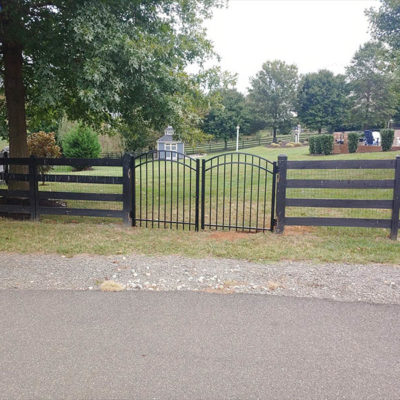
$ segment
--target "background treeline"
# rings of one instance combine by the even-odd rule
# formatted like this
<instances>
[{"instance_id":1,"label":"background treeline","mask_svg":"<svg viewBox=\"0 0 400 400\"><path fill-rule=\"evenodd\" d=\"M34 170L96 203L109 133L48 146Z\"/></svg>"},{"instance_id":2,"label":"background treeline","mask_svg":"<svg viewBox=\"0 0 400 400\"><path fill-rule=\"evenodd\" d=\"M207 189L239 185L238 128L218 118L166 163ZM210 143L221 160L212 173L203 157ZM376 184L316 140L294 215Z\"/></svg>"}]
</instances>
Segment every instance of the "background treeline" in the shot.
<instances>
[{"instance_id":1,"label":"background treeline","mask_svg":"<svg viewBox=\"0 0 400 400\"><path fill-rule=\"evenodd\" d=\"M62 137L69 122L71 130L88 126L98 134L113 137L124 149L138 151L153 147L167 125L173 125L177 136L190 145L214 139L227 141L235 136L237 124L242 134L248 135L267 129L276 141L276 135L289 133L299 123L305 128L323 133L344 130L376 129L400 124L400 30L400 4L390 0L381 0L380 9L367 11L374 39L360 47L341 76L326 70L300 75L297 66L278 60L266 61L251 80L246 95L235 89L235 77L217 67L189 73L187 68L194 64L201 65L216 56L203 28L203 22L212 15L212 10L225 4L225 0L138 0L132 3L121 0L100 3L90 0L79 2L60 0L50 6L45 2L5 1L0 10L1 40L0 55L0 136L10 142L10 156L28 156L27 134L41 131L56 132L57 144L63 148Z\"/></svg>"},{"instance_id":2,"label":"background treeline","mask_svg":"<svg viewBox=\"0 0 400 400\"><path fill-rule=\"evenodd\" d=\"M242 134L251 134L261 129L270 129L273 135L290 133L291 129L299 123L304 127L320 133L348 130L378 129L393 125L400 124L400 69L393 52L380 41L371 41L360 47L352 59L344 74L337 75L327 70L321 70L315 73L300 75L296 66L278 60L264 63L261 69L252 80L246 97L234 89L218 91L221 102L210 110L204 119L203 129L214 137L226 139L231 138L236 134L235 125L240 124Z\"/></svg>"}]
</instances>

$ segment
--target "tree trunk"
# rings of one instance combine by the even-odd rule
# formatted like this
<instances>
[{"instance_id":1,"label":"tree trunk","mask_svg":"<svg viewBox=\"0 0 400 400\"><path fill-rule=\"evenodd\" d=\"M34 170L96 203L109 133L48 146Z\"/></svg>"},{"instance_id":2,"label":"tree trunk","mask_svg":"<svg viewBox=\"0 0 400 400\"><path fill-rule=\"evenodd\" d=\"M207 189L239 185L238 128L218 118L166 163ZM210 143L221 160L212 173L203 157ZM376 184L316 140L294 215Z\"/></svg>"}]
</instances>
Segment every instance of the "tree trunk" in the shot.
<instances>
[{"instance_id":1,"label":"tree trunk","mask_svg":"<svg viewBox=\"0 0 400 400\"><path fill-rule=\"evenodd\" d=\"M23 66L22 47L15 44L3 43L4 77L4 81L6 102L8 123L9 135L9 158L19 158L28 157L26 120L25 105L25 92L24 88L22 66ZM29 183L23 182L9 181L9 190L22 190L27 189ZM15 173L27 173L29 167L25 166L10 166L10 172Z\"/></svg>"},{"instance_id":2,"label":"tree trunk","mask_svg":"<svg viewBox=\"0 0 400 400\"><path fill-rule=\"evenodd\" d=\"M273 143L277 143L277 136L276 138L277 134L277 128L275 127L273 127Z\"/></svg>"},{"instance_id":3,"label":"tree trunk","mask_svg":"<svg viewBox=\"0 0 400 400\"><path fill-rule=\"evenodd\" d=\"M321 134L322 133L322 129L320 126L318 129L318 134Z\"/></svg>"}]
</instances>

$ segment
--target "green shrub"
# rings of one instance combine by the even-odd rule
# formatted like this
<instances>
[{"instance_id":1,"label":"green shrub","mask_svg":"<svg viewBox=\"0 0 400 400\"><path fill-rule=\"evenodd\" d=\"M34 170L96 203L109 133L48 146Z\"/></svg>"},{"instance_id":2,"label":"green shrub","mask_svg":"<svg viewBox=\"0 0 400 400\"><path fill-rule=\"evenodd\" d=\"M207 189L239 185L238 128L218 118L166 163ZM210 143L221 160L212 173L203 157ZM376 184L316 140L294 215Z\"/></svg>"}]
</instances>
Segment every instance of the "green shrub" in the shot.
<instances>
[{"instance_id":1,"label":"green shrub","mask_svg":"<svg viewBox=\"0 0 400 400\"><path fill-rule=\"evenodd\" d=\"M327 134L323 134L325 135L319 135L311 137L310 138L309 142L310 154L323 154L328 155L332 154L333 150L333 135Z\"/></svg>"},{"instance_id":2,"label":"green shrub","mask_svg":"<svg viewBox=\"0 0 400 400\"><path fill-rule=\"evenodd\" d=\"M324 134L326 135L321 135L321 142L322 154L327 155L331 155L333 152L333 147L334 139L332 134Z\"/></svg>"},{"instance_id":3,"label":"green shrub","mask_svg":"<svg viewBox=\"0 0 400 400\"><path fill-rule=\"evenodd\" d=\"M101 148L97 134L90 128L83 125L78 125L78 126L69 131L63 138L62 144L64 156L68 158L98 158L101 152ZM91 166L86 164L75 167L78 169L84 169Z\"/></svg>"},{"instance_id":4,"label":"green shrub","mask_svg":"<svg viewBox=\"0 0 400 400\"><path fill-rule=\"evenodd\" d=\"M322 135L317 135L319 136L315 136L315 154L321 154L323 153L322 140Z\"/></svg>"},{"instance_id":5,"label":"green shrub","mask_svg":"<svg viewBox=\"0 0 400 400\"><path fill-rule=\"evenodd\" d=\"M310 137L309 140L309 150L310 154L316 154L315 151L315 137Z\"/></svg>"},{"instance_id":6,"label":"green shrub","mask_svg":"<svg viewBox=\"0 0 400 400\"><path fill-rule=\"evenodd\" d=\"M391 148L393 144L394 136L394 130L390 129L384 129L380 131L381 135L381 140L382 150L385 151L389 151Z\"/></svg>"},{"instance_id":7,"label":"green shrub","mask_svg":"<svg viewBox=\"0 0 400 400\"><path fill-rule=\"evenodd\" d=\"M358 134L353 132L348 134L348 147L349 153L355 153L357 150L358 145L359 141L359 136Z\"/></svg>"}]
</instances>

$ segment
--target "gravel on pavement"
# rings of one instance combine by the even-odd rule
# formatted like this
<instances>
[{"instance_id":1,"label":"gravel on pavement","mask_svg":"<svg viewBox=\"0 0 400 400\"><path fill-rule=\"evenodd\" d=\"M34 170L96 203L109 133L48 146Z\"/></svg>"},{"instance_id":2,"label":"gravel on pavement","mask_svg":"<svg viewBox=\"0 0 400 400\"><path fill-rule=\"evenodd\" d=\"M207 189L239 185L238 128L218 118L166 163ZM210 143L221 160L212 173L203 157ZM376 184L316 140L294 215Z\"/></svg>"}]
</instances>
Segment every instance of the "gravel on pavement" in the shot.
<instances>
[{"instance_id":1,"label":"gravel on pavement","mask_svg":"<svg viewBox=\"0 0 400 400\"><path fill-rule=\"evenodd\" d=\"M237 293L250 293L330 299L344 301L357 301L386 304L400 304L400 266L379 264L359 265L335 263L318 264L307 262L298 262L282 261L278 263L265 264L249 262L241 260L206 258L208 259L192 259L179 256L146 256L140 255L120 256L102 256L80 255L69 258L61 255L46 255L38 254L24 255L9 253L0 253L0 289L59 289L82 290L100 290L100 285L106 280L115 281L128 290L169 291L197 291L226 294Z\"/></svg>"}]
</instances>

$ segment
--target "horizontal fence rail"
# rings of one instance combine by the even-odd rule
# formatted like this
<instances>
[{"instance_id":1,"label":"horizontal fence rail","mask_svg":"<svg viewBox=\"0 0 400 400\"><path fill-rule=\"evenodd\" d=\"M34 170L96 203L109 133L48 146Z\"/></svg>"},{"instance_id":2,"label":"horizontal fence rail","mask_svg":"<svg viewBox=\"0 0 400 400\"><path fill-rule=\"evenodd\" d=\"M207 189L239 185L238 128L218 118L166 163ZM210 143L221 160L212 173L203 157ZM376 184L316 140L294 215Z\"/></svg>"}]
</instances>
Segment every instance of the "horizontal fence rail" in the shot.
<instances>
[{"instance_id":1,"label":"horizontal fence rail","mask_svg":"<svg viewBox=\"0 0 400 400\"><path fill-rule=\"evenodd\" d=\"M394 160L366 160L312 161L288 161L287 156L278 156L277 211L277 224L276 233L283 233L285 226L333 226L379 228L390 228L390 236L393 240L397 240L399 225L400 190L400 155ZM343 218L321 217L308 217L286 216L286 207L309 208L316 209L320 208L359 209L373 209L392 210L391 219L371 218ZM369 190L392 190L392 200L376 199L346 199L308 198L298 198L288 197L287 189L335 189L339 190L353 189L362 190L369 194ZM394 179L300 179L287 179L289 170L298 170L297 176L305 175L307 170L379 170L390 170L394 172Z\"/></svg>"}]
</instances>

